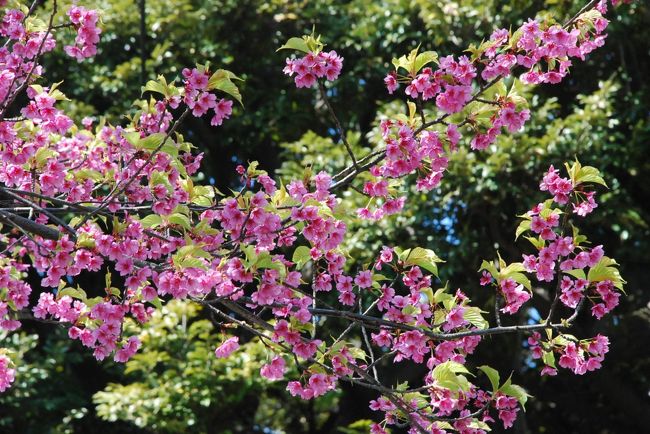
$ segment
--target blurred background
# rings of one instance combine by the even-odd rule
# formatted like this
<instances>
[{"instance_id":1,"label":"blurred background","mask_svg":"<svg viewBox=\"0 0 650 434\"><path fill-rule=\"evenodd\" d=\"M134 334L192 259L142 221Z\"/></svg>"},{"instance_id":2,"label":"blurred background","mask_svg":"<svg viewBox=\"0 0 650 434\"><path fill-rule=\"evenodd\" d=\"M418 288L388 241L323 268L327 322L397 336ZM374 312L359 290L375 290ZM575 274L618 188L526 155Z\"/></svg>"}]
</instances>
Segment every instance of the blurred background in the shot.
<instances>
[{"instance_id":1,"label":"blurred background","mask_svg":"<svg viewBox=\"0 0 650 434\"><path fill-rule=\"evenodd\" d=\"M599 195L600 205L582 227L584 232L620 263L628 294L614 313L597 322L588 313L580 316L574 334L585 337L601 333L610 337L612 345L601 370L578 377L563 371L556 377L541 377L523 345L525 336L498 336L485 340L474 357L508 373L533 396L510 433L641 433L650 431L650 317L648 279L650 252L650 6L643 0L610 11L611 24L606 45L572 68L571 74L562 84L526 88L533 117L522 133L501 136L495 148L478 154L462 149L454 156L440 189L428 194L411 193L405 213L377 224L353 223L347 243L352 252L351 266L367 262L382 244L429 247L447 262L441 266L441 277L488 307L489 297L478 284L480 260L494 258L496 248L507 261L518 260L526 244L513 242L518 215L543 198L536 188L543 172L577 156L583 164L597 166L611 188ZM274 52L288 38L310 32L314 24L326 43L344 57L344 70L328 94L359 156L378 144L378 118L404 110L403 101L387 94L381 79L391 67L389 61L421 44L423 50L459 55L472 43L481 43L496 27L517 27L529 17L550 15L562 21L580 9L585 0L469 0L297 1L275 0L98 0L86 4L103 11L103 33L98 57L79 65L59 53L47 58L47 78L52 82L63 80L69 108L76 118L105 116L116 124L140 95L140 85L159 74L177 78L182 68L205 62L231 70L246 80L242 87L245 106L220 128L210 127L208 119L189 118L182 133L204 153L201 179L224 189L238 187L234 166L254 160L283 180L301 176L305 167L333 171L344 167L346 159L322 101L313 90L298 90L281 71L287 54ZM197 306L176 302L168 304L140 333L146 343L140 354L125 365L96 361L77 343L65 338L66 330L27 322L20 332L0 337L22 356L15 386L0 397L0 433L366 433L370 418L378 417L367 408L373 393L344 384L341 390L311 402L296 401L284 391L283 382L271 383L258 377L259 367L267 360L262 347L250 341L229 360L216 360L212 352L223 334ZM540 289L529 308L511 321L535 321L548 306L548 293ZM380 367L391 378L420 378L423 374L406 363ZM350 193L347 200L362 200Z\"/></svg>"}]
</instances>

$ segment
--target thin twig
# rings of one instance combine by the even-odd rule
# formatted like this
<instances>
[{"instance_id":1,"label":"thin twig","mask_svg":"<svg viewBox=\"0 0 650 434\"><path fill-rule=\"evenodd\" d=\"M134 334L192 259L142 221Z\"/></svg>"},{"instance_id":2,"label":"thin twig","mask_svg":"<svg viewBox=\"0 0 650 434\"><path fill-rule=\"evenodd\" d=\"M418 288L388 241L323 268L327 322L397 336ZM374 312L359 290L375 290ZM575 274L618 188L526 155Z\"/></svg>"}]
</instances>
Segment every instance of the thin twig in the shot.
<instances>
[{"instance_id":1,"label":"thin twig","mask_svg":"<svg viewBox=\"0 0 650 434\"><path fill-rule=\"evenodd\" d=\"M330 102L325 88L323 82L319 80L318 85L322 99L323 99L333 120L335 124L341 139L348 153L351 158L353 163L353 167L359 169L357 161L355 156L352 150L350 145L347 140L346 133L339 120Z\"/></svg>"}]
</instances>

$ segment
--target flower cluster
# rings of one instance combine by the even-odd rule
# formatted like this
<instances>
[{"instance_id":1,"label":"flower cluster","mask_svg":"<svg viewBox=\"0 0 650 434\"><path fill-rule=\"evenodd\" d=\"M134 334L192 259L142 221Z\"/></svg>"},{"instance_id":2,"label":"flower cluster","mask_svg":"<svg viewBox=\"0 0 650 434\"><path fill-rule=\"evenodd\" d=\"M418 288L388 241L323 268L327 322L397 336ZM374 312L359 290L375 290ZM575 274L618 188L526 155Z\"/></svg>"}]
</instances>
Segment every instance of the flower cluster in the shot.
<instances>
[{"instance_id":1,"label":"flower cluster","mask_svg":"<svg viewBox=\"0 0 650 434\"><path fill-rule=\"evenodd\" d=\"M304 386L299 381L293 381L289 382L287 389L291 394L293 396L298 396L303 399L307 400L315 398L324 394L331 390L333 390L336 384L335 377L320 373L316 373L311 375Z\"/></svg>"},{"instance_id":2,"label":"flower cluster","mask_svg":"<svg viewBox=\"0 0 650 434\"><path fill-rule=\"evenodd\" d=\"M337 79L340 74L344 59L333 50L328 52L322 51L316 52L310 51L300 58L287 58L285 67L282 72L291 77L295 75L294 81L297 88L307 88L311 87L316 83L318 79L324 78L329 81L333 81Z\"/></svg>"},{"instance_id":3,"label":"flower cluster","mask_svg":"<svg viewBox=\"0 0 650 434\"><path fill-rule=\"evenodd\" d=\"M43 31L28 31L26 26L28 17L22 11L15 9L6 9L0 23L0 36L8 38L7 43L0 52L0 98L2 110L6 110L8 103L15 99L18 91L22 89L22 85L27 79L31 83L35 78L43 73L43 67L35 61L40 55L52 51L56 45L54 39L50 33Z\"/></svg>"},{"instance_id":4,"label":"flower cluster","mask_svg":"<svg viewBox=\"0 0 650 434\"><path fill-rule=\"evenodd\" d=\"M555 354L560 356L558 363L560 367L571 370L574 374L583 375L588 372L600 369L605 355L609 350L609 339L605 336L599 334L592 339L588 339L579 341L575 340L569 340L560 335L554 339L542 340L541 334L536 332L532 336L528 338L528 344L530 348L533 359L543 359L544 367L541 372L542 375L546 375L553 376L557 375L557 368L555 362Z\"/></svg>"},{"instance_id":5,"label":"flower cluster","mask_svg":"<svg viewBox=\"0 0 650 434\"><path fill-rule=\"evenodd\" d=\"M510 100L501 105L496 113L489 118L492 125L485 133L477 133L472 139L470 143L471 150L484 150L490 145L494 143L504 127L511 133L519 131L530 117L530 113L528 109L522 109L518 110L516 104Z\"/></svg>"},{"instance_id":6,"label":"flower cluster","mask_svg":"<svg viewBox=\"0 0 650 434\"><path fill-rule=\"evenodd\" d=\"M389 73L384 80L389 93L393 94L401 82L405 84L405 95L422 103L434 99L436 107L443 114L434 124L469 107L479 108L482 103L488 105L472 112L466 122L472 126L473 136L469 142L473 150L483 150L495 142L504 127L511 133L520 130L531 115L521 98L497 94L497 98L491 101L480 100L479 96L495 86L500 79L512 75L516 66L529 70L519 76L523 83L558 83L568 74L572 56L584 60L585 56L604 43L604 31L609 22L595 9L593 14L583 14L566 28L556 24L530 20L513 33L503 28L493 32L489 40L477 47L472 47L472 57L462 56L457 59L452 56L443 57L438 61L434 52L417 53L415 49L409 56L393 60L397 70ZM578 207L576 212L585 213L590 209L588 197L585 205ZM437 69L422 66L432 62L438 62ZM479 115L487 120L481 121L471 118ZM408 73L403 76L398 73L404 68ZM473 88L478 88L479 92L473 93ZM607 9L601 5L600 10Z\"/></svg>"},{"instance_id":7,"label":"flower cluster","mask_svg":"<svg viewBox=\"0 0 650 434\"><path fill-rule=\"evenodd\" d=\"M569 201L569 196L573 189L572 181L567 178L563 178L558 175L559 170L555 169L551 164L540 185L540 191L547 191L553 196L553 200L559 204L565 204Z\"/></svg>"},{"instance_id":8,"label":"flower cluster","mask_svg":"<svg viewBox=\"0 0 650 434\"><path fill-rule=\"evenodd\" d=\"M518 400L510 396L502 395L498 395L495 402L496 409L498 410L498 415L499 419L503 422L504 428L508 428L512 427L514 422L516 419L516 415L519 409L518 407L519 405Z\"/></svg>"},{"instance_id":9,"label":"flower cluster","mask_svg":"<svg viewBox=\"0 0 650 434\"><path fill-rule=\"evenodd\" d=\"M416 136L413 130L405 122L386 120L380 124L383 139L386 143L386 158L384 163L370 169L370 173L374 178L364 184L363 192L371 198L381 199L381 206L373 211L368 206L358 211L358 215L363 218L376 220L401 211L405 202L405 197L395 197L389 193L389 178L400 178L415 171L419 174L416 184L419 191L429 191L435 188L440 184L448 165L448 152L457 142L455 126L450 126L447 133L442 135L436 132L425 131Z\"/></svg>"},{"instance_id":10,"label":"flower cluster","mask_svg":"<svg viewBox=\"0 0 650 434\"><path fill-rule=\"evenodd\" d=\"M214 126L218 126L222 124L224 119L228 119L231 115L233 102L226 98L217 99L216 95L209 91L209 86L210 72L206 69L199 69L195 68L191 69L185 68L182 72L184 79L184 84L185 92L184 101L192 112L193 116L198 117L202 116L212 109L213 113L210 123Z\"/></svg>"},{"instance_id":11,"label":"flower cluster","mask_svg":"<svg viewBox=\"0 0 650 434\"><path fill-rule=\"evenodd\" d=\"M7 355L0 353L0 393L8 389L15 380L15 370L12 366L12 362Z\"/></svg>"},{"instance_id":12,"label":"flower cluster","mask_svg":"<svg viewBox=\"0 0 650 434\"><path fill-rule=\"evenodd\" d=\"M94 355L98 360L102 360L115 350L122 337L122 325L126 314L130 313L141 323L145 323L154 308L144 306L141 302L130 305L118 305L102 301L89 308L86 304L67 295L60 296L55 298L52 293L41 293L37 304L33 310L35 318L52 318L61 322L74 324L69 328L68 336L72 339L79 339L85 347L94 349ZM114 358L116 362L125 362L133 356L140 346L140 341L134 336L130 336L121 348L116 351Z\"/></svg>"},{"instance_id":13,"label":"flower cluster","mask_svg":"<svg viewBox=\"0 0 650 434\"><path fill-rule=\"evenodd\" d=\"M425 101L435 98L436 106L445 113L455 113L460 111L472 97L471 83L476 76L476 68L467 56L462 56L456 61L452 55L440 59L439 68L435 71L429 67L425 68L411 80L405 90L405 94L414 99L420 98ZM390 73L384 80L388 90L391 94L398 88L398 82L395 73Z\"/></svg>"},{"instance_id":14,"label":"flower cluster","mask_svg":"<svg viewBox=\"0 0 650 434\"><path fill-rule=\"evenodd\" d=\"M524 303L528 301L531 297L530 293L525 290L523 284L518 284L515 280L508 278L501 281L499 285L506 304L501 310L503 313L514 314L519 310Z\"/></svg>"},{"instance_id":15,"label":"flower cluster","mask_svg":"<svg viewBox=\"0 0 650 434\"><path fill-rule=\"evenodd\" d=\"M260 372L261 375L271 381L279 380L283 378L286 370L286 366L285 361L282 357L276 355L271 362L261 367Z\"/></svg>"},{"instance_id":16,"label":"flower cluster","mask_svg":"<svg viewBox=\"0 0 650 434\"><path fill-rule=\"evenodd\" d=\"M97 25L99 18L97 11L84 8L80 6L72 6L67 13L78 34L75 39L75 45L69 45L64 47L65 52L70 56L80 61L96 55L97 51L97 44L100 38L101 30Z\"/></svg>"},{"instance_id":17,"label":"flower cluster","mask_svg":"<svg viewBox=\"0 0 650 434\"><path fill-rule=\"evenodd\" d=\"M1 24L0 25L0 36L6 37L13 40L19 40L25 37L26 33L24 23L25 15L22 11L15 9L5 11Z\"/></svg>"},{"instance_id":18,"label":"flower cluster","mask_svg":"<svg viewBox=\"0 0 650 434\"><path fill-rule=\"evenodd\" d=\"M605 37L603 33L608 24L607 20L600 15L590 19L585 17L569 30L557 24L545 27L540 21L530 20L512 34L506 29L494 30L489 40L473 51L478 54L471 59L463 55L456 60L451 55L440 59L438 69L425 68L418 74L411 74L403 80L408 83L404 93L414 99L420 98L424 101L435 98L437 107L445 113L455 113L460 111L471 98L471 85L480 69L480 76L486 83L510 75L514 67L520 66L529 70L520 77L526 83L558 83L565 77L571 64L570 57L576 57L584 60L585 56L595 49L603 45ZM398 76L391 72L384 80L388 90L392 94L398 87ZM546 62L547 68L541 66L542 62Z\"/></svg>"},{"instance_id":19,"label":"flower cluster","mask_svg":"<svg viewBox=\"0 0 650 434\"><path fill-rule=\"evenodd\" d=\"M28 269L26 265L12 261L11 263L0 268L0 286L6 293L0 301L0 330L12 331L18 329L21 325L19 321L10 317L10 305L14 310L26 308L29 304L29 297L32 291L31 286L23 280L24 271Z\"/></svg>"}]
</instances>

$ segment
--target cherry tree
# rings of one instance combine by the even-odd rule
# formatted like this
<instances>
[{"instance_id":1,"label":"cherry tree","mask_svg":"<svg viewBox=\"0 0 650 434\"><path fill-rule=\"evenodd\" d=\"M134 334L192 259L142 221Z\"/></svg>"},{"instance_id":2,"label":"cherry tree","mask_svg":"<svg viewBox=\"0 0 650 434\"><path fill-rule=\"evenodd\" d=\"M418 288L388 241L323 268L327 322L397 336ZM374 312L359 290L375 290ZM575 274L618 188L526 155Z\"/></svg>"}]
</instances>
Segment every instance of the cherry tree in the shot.
<instances>
[{"instance_id":1,"label":"cherry tree","mask_svg":"<svg viewBox=\"0 0 650 434\"><path fill-rule=\"evenodd\" d=\"M566 22L530 19L514 30L496 29L488 40L458 56L417 49L395 59L384 81L389 93L406 100L406 113L381 121L382 145L365 155L355 155L326 90L343 72L344 58L326 47L317 33L289 39L278 51L291 53L283 69L298 88L320 93L349 158L349 166L337 173L317 172L279 183L255 163L237 167L242 187L228 195L197 180L202 156L178 131L185 118L209 116L215 128L231 117L233 104L243 104L236 74L205 64L186 69L174 80L160 76L142 86L144 98L127 124L115 125L85 119L78 125L57 105L67 97L47 80L41 58L56 48L58 32L76 32L74 43L62 49L79 62L95 55L100 38L100 12L76 5L62 12L52 0L47 21L36 17L37 0L28 7L17 1L0 0L3 9L0 27L0 192L4 199L0 214L0 329L16 331L24 319L62 325L97 358L127 362L142 344L125 330L125 321L144 325L153 312L171 299L192 300L236 332L215 348L215 357L224 358L239 350L239 339L258 339L268 351L268 360L259 373L270 380L287 382L287 391L308 401L346 382L369 388L378 394L368 405L379 414L371 432L384 433L390 426L407 427L412 433L485 432L496 419L509 428L530 396L509 377L471 357L484 336L525 333L531 357L540 361L540 375L557 375L561 369L580 375L600 368L609 345L607 336L574 337L568 330L580 314L601 318L617 306L625 282L603 247L580 233L579 223L597 208L596 194L607 186L597 169L574 161L539 174L539 188L549 196L543 203L529 203L522 197L520 223L514 236L522 239L521 262L506 263L498 253L482 262L474 288L452 290L437 277L442 261L432 249L384 246L369 264L353 264L343 244L349 223L357 219L380 220L408 208L410 185L425 193L439 187L454 151L466 145L476 152L490 152L499 135L520 131L530 116L527 101L518 92L521 84L553 85L562 81L575 63L605 44L607 1L591 1ZM531 300L533 283L554 295L544 318L532 325L508 320ZM426 373L418 384L385 382L378 367L386 361L420 363ZM10 388L16 374L12 353L0 347L0 393ZM485 312L469 298L479 290L493 293L493 311ZM367 198L367 205L352 212L342 193L349 189ZM83 288L73 282L81 273L99 276L103 288ZM334 337L322 325L330 317L347 325ZM37 291L25 279L32 268L43 277ZM288 364L295 364L300 377L285 379Z\"/></svg>"}]
</instances>

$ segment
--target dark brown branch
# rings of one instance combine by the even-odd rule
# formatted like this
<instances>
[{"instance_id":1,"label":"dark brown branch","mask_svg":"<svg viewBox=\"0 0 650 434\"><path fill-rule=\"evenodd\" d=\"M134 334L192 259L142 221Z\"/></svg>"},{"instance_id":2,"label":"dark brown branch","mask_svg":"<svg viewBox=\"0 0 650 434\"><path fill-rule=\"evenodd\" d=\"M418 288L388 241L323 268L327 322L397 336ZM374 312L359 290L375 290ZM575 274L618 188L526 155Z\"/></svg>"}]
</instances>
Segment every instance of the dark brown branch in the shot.
<instances>
[{"instance_id":1,"label":"dark brown branch","mask_svg":"<svg viewBox=\"0 0 650 434\"><path fill-rule=\"evenodd\" d=\"M5 211L0 211L0 220L6 223L19 228L26 232L43 237L44 239L59 240L60 232L56 229L36 222L30 219Z\"/></svg>"},{"instance_id":2,"label":"dark brown branch","mask_svg":"<svg viewBox=\"0 0 650 434\"><path fill-rule=\"evenodd\" d=\"M45 208L43 208L35 203L28 200L8 190L6 190L3 192L18 201L49 217L52 221L65 229L69 233L73 240L77 239L76 231L67 224L62 220L52 213Z\"/></svg>"}]
</instances>

